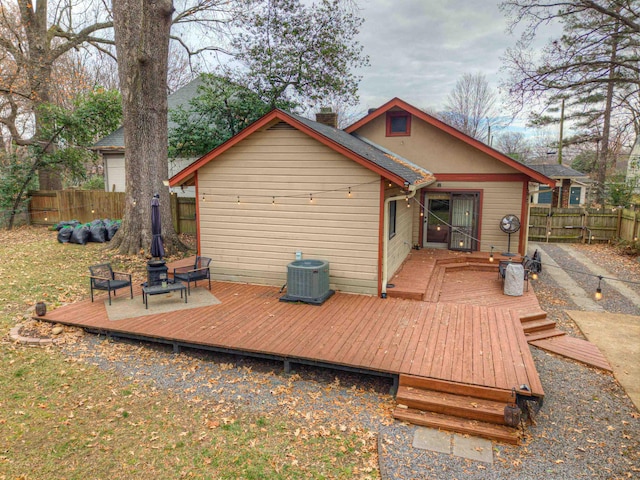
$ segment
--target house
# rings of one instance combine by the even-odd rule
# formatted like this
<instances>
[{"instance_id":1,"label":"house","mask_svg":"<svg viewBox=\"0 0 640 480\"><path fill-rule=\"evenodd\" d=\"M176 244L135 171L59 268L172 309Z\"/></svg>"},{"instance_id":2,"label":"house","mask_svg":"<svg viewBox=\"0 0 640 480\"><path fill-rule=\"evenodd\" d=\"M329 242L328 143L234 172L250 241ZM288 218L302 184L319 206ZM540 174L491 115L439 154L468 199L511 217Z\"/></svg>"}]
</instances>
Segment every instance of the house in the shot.
<instances>
[{"instance_id":1,"label":"house","mask_svg":"<svg viewBox=\"0 0 640 480\"><path fill-rule=\"evenodd\" d=\"M125 192L125 158L124 127L120 127L112 133L101 139L93 145L92 150L96 151L102 158L104 167L105 191L120 192ZM200 76L167 97L169 110L182 106L188 106L190 100L199 94L198 90L203 83ZM168 172L168 178L174 175L193 162L196 158L169 159ZM175 192L180 196L189 196L194 197L195 189L176 189ZM169 120L169 130L173 123Z\"/></svg>"},{"instance_id":2,"label":"house","mask_svg":"<svg viewBox=\"0 0 640 480\"><path fill-rule=\"evenodd\" d=\"M547 186L543 186L539 189L532 188L531 199L531 203L542 206L547 205L553 207L564 208L584 206L587 202L587 191L590 184L589 182L588 175L561 164L530 164L529 167L550 178L556 180L556 185L552 188Z\"/></svg>"},{"instance_id":3,"label":"house","mask_svg":"<svg viewBox=\"0 0 640 480\"><path fill-rule=\"evenodd\" d=\"M554 181L460 132L401 100L393 99L343 131L335 128L335 118L325 112L321 116L330 126L275 109L223 144L208 153L170 179L171 186L194 185L197 192L198 252L213 259L213 276L219 280L275 285L286 284L287 263L299 257L329 260L331 288L347 292L385 295L387 282L400 267L412 249L424 246L466 251L490 251L491 247L524 253L526 249L529 183L536 182L554 186ZM517 214L523 226L510 242L500 227L500 221L507 214Z\"/></svg>"}]
</instances>

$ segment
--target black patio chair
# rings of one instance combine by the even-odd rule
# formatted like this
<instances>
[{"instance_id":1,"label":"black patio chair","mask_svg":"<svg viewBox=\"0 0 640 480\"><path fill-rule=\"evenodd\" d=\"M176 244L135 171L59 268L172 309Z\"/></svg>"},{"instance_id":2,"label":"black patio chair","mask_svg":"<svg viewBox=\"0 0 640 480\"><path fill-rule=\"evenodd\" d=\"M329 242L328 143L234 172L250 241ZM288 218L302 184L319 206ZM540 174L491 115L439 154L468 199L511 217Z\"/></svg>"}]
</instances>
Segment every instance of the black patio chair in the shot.
<instances>
[{"instance_id":1,"label":"black patio chair","mask_svg":"<svg viewBox=\"0 0 640 480\"><path fill-rule=\"evenodd\" d=\"M207 279L209 283L209 290L211 290L210 267L211 258L197 256L194 265L189 265L187 266L174 268L173 275L174 279L180 280L187 283L187 291L190 296L190 283L193 282L197 287L197 281Z\"/></svg>"},{"instance_id":2,"label":"black patio chair","mask_svg":"<svg viewBox=\"0 0 640 480\"><path fill-rule=\"evenodd\" d=\"M90 277L91 299L92 303L94 300L94 290L99 290L108 291L109 297L109 305L111 305L111 292L113 291L115 297L117 289L128 287L130 288L130 297L133 298L131 274L127 273L113 271L110 264L106 264L100 264L88 267L91 273Z\"/></svg>"}]
</instances>

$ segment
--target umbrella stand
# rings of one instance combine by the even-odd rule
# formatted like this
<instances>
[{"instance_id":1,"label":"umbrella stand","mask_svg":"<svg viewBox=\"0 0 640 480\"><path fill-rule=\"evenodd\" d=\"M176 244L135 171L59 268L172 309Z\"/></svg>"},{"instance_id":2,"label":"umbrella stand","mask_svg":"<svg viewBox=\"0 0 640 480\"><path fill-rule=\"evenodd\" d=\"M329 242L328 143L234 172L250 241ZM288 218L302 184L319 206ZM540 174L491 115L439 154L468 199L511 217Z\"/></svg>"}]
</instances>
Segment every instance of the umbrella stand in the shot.
<instances>
[{"instance_id":1,"label":"umbrella stand","mask_svg":"<svg viewBox=\"0 0 640 480\"><path fill-rule=\"evenodd\" d=\"M151 227L152 239L150 253L153 258L147 262L147 269L148 275L147 286L160 285L162 282L167 280L167 274L168 270L163 259L165 253L161 235L161 222L159 194L155 194L151 201Z\"/></svg>"}]
</instances>

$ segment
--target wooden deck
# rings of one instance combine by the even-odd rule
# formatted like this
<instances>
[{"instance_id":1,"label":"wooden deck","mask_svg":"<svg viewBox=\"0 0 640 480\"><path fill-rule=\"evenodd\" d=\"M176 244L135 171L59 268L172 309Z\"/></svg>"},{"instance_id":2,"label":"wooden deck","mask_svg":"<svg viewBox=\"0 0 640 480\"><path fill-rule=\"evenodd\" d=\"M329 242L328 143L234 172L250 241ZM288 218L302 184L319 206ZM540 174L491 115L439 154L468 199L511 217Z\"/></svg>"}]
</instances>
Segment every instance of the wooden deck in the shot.
<instances>
[{"instance_id":1,"label":"wooden deck","mask_svg":"<svg viewBox=\"0 0 640 480\"><path fill-rule=\"evenodd\" d=\"M84 301L48 312L44 320L81 327L93 331L172 344L176 347L189 346L275 358L287 362L316 364L391 376L410 375L506 391L524 384L528 385L533 396L542 397L544 393L520 321L520 314L504 299L496 272L472 272L472 282L466 281L461 272L455 272L445 281L442 296L448 301L433 303L396 298L381 299L376 297L337 293L321 306L279 302L279 290L274 287L218 282L212 282L212 292L222 302L217 305L114 321L109 320L101 297L94 303ZM467 292L483 291L481 305L473 304L470 295L463 294L462 284ZM540 308L532 299L530 308Z\"/></svg>"}]
</instances>

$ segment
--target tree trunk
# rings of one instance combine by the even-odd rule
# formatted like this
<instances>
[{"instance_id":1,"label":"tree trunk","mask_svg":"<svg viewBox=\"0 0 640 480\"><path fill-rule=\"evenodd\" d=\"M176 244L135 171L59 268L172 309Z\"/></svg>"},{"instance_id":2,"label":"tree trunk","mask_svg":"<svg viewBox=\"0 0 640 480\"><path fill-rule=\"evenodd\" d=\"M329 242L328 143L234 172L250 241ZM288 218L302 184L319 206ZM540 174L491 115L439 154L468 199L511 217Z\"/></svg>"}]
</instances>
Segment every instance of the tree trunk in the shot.
<instances>
[{"instance_id":1,"label":"tree trunk","mask_svg":"<svg viewBox=\"0 0 640 480\"><path fill-rule=\"evenodd\" d=\"M605 201L605 188L607 164L609 159L609 143L611 124L611 119L616 70L616 63L618 44L618 39L617 34L619 27L616 25L615 31L612 37L612 41L609 72L608 73L609 81L606 92L605 107L603 114L603 122L602 145L597 162L597 173L596 180L597 184L596 197L596 203L604 205Z\"/></svg>"},{"instance_id":2,"label":"tree trunk","mask_svg":"<svg viewBox=\"0 0 640 480\"><path fill-rule=\"evenodd\" d=\"M151 242L151 201L154 194L158 193L160 198L163 239L167 254L186 249L179 240L172 224L169 189L162 184L168 178L167 79L169 35L174 8L171 0L113 0L113 10L115 39L123 104L123 118L125 149L125 211L121 229L112 241L112 246L125 254L149 254Z\"/></svg>"}]
</instances>

